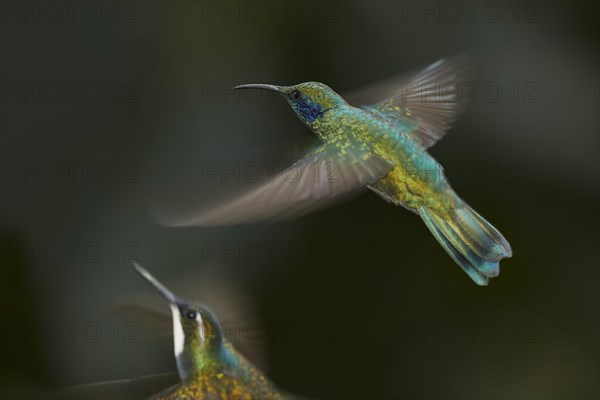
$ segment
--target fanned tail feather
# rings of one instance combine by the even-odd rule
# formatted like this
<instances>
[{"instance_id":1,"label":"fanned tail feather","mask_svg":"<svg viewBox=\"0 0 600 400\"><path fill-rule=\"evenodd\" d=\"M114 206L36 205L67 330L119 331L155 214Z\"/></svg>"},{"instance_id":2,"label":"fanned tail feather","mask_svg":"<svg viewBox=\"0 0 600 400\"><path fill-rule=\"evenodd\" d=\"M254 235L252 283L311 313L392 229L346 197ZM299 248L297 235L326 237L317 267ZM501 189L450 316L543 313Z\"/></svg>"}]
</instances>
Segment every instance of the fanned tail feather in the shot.
<instances>
[{"instance_id":1,"label":"fanned tail feather","mask_svg":"<svg viewBox=\"0 0 600 400\"><path fill-rule=\"evenodd\" d=\"M498 276L500 271L499 263L502 258L511 257L512 251L509 244L499 231L478 214L464 202L458 201L459 206L451 211L450 216L441 217L432 210L425 207L418 208L419 214L434 236L452 258L469 276L478 285L487 285L489 279Z\"/></svg>"}]
</instances>

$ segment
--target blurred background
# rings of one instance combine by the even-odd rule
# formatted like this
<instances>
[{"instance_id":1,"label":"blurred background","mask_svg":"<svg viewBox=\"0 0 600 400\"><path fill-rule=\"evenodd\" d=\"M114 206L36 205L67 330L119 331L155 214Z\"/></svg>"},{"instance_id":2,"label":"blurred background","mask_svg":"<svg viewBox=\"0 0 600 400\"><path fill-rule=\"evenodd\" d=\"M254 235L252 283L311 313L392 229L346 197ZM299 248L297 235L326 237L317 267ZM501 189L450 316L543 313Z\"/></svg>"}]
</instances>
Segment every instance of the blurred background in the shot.
<instances>
[{"instance_id":1,"label":"blurred background","mask_svg":"<svg viewBox=\"0 0 600 400\"><path fill-rule=\"evenodd\" d=\"M155 335L141 316L114 314L113 309L128 299L163 305L126 262L134 257L175 291L178 282L186 281L183 295L204 302L228 323L227 334L234 343L259 348L268 376L285 391L310 398L407 398L438 399L595 398L599 397L598 196L598 4L594 2L416 2L217 2L213 1L35 2L1 2L1 240L2 398L24 398L69 385L175 371L171 337ZM162 228L151 220L144 200L147 188L171 179L211 193L232 180L247 182L253 171L248 163L220 164L233 154L258 154L262 148L312 136L283 100L267 93L235 92L230 89L240 83L292 84L310 80L322 81L343 94L426 66L439 58L469 52L475 56L478 72L471 85L471 104L448 135L429 151L442 163L455 190L508 237L515 256L501 263L502 273L485 288L477 287L442 250L418 217L368 192L338 206L287 223L214 228ZM270 161L263 153L255 163Z\"/></svg>"}]
</instances>

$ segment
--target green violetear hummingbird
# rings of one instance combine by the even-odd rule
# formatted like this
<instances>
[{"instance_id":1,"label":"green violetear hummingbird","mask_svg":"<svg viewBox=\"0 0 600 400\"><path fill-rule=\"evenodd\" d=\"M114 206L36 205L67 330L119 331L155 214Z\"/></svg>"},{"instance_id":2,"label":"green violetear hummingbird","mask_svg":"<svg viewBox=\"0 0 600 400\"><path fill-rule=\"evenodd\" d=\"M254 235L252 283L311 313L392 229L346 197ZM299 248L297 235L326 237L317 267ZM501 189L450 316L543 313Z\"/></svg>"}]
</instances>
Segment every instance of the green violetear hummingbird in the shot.
<instances>
[{"instance_id":1,"label":"green violetear hummingbird","mask_svg":"<svg viewBox=\"0 0 600 400\"><path fill-rule=\"evenodd\" d=\"M241 85L238 89L264 89L280 93L307 127L317 135L321 143L301 159L268 182L245 194L208 211L197 211L178 220L163 221L166 225L177 226L192 225L205 226L291 219L327 205L362 188L369 188L390 203L402 206L419 215L434 236L456 263L479 285L487 285L489 279L499 275L499 261L512 255L510 245L500 233L456 194L445 178L442 167L426 150L443 137L463 108L466 98L459 92L462 82L466 81L470 69L464 56L453 59L443 59L431 65L413 78L410 83L392 91L389 97L370 106L356 107L349 104L328 86L317 82L308 82L290 86L259 84Z\"/></svg>"},{"instance_id":2,"label":"green violetear hummingbird","mask_svg":"<svg viewBox=\"0 0 600 400\"><path fill-rule=\"evenodd\" d=\"M169 303L172 313L175 355L180 382L151 397L151 399L162 400L238 399L277 399L290 398L278 389L223 337L218 320L211 311L202 306L188 303L177 297L140 265L134 262L133 265L137 272L161 293Z\"/></svg>"}]
</instances>

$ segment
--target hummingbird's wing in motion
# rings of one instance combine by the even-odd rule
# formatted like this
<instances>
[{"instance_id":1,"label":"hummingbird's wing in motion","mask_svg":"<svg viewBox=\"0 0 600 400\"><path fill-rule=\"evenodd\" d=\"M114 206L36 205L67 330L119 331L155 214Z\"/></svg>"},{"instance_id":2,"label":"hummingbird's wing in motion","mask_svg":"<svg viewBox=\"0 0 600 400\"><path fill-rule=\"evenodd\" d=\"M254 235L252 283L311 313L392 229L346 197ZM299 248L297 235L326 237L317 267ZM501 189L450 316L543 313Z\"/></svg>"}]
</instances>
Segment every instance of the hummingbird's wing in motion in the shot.
<instances>
[{"instance_id":1,"label":"hummingbird's wing in motion","mask_svg":"<svg viewBox=\"0 0 600 400\"><path fill-rule=\"evenodd\" d=\"M135 378L93 383L74 386L62 389L53 393L48 394L47 398L60 399L76 399L80 400L85 399L146 399L151 396L160 391L179 382L179 378L176 372L156 374Z\"/></svg>"},{"instance_id":2,"label":"hummingbird's wing in motion","mask_svg":"<svg viewBox=\"0 0 600 400\"><path fill-rule=\"evenodd\" d=\"M410 79L388 84L386 88L380 88L379 93L387 98L374 104L363 107L400 128L424 148L428 148L440 140L455 121L460 113L465 109L468 102L468 89L464 84L471 77L472 63L467 55L451 58L444 58L432 64ZM370 94L366 92L364 97L372 97L378 89L372 89Z\"/></svg>"},{"instance_id":3,"label":"hummingbird's wing in motion","mask_svg":"<svg viewBox=\"0 0 600 400\"><path fill-rule=\"evenodd\" d=\"M341 198L373 183L386 176L395 167L394 163L369 151L354 143L345 142L341 143L327 143L318 147L291 166L256 188L215 208L196 212L183 218L174 219L158 216L159 222L168 226L204 226L227 225L265 221L289 220L326 206Z\"/></svg>"}]
</instances>

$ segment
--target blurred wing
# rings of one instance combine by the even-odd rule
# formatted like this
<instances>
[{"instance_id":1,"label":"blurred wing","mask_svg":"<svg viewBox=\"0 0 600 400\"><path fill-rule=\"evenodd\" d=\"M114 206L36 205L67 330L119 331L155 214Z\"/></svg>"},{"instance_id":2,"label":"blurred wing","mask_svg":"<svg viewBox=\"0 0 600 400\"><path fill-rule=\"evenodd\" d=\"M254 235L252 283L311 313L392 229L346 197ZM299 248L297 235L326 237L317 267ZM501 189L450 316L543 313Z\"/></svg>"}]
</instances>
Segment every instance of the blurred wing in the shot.
<instances>
[{"instance_id":1,"label":"blurred wing","mask_svg":"<svg viewBox=\"0 0 600 400\"><path fill-rule=\"evenodd\" d=\"M160 339L166 338L171 339L173 329L171 312L164 304L164 299L142 295L121 300L115 303L112 307L112 311L120 318L124 321L135 321L139 326L145 337Z\"/></svg>"},{"instance_id":2,"label":"blurred wing","mask_svg":"<svg viewBox=\"0 0 600 400\"><path fill-rule=\"evenodd\" d=\"M103 399L145 399L179 382L179 378L177 373L165 373L163 374L155 374L138 378L117 380L104 382L79 385L63 389L51 394L48 398L63 399L92 399L96 400Z\"/></svg>"},{"instance_id":3,"label":"blurred wing","mask_svg":"<svg viewBox=\"0 0 600 400\"><path fill-rule=\"evenodd\" d=\"M423 147L428 148L440 140L455 121L460 113L466 108L468 97L463 92L465 83L472 74L472 63L467 55L459 57L442 59L431 65L412 78L398 84L385 99L363 108L392 124L408 134L412 139Z\"/></svg>"},{"instance_id":4,"label":"blurred wing","mask_svg":"<svg viewBox=\"0 0 600 400\"><path fill-rule=\"evenodd\" d=\"M203 226L226 225L264 221L275 221L292 219L328 205L337 200L385 177L394 168L394 163L370 152L366 149L348 142L341 143L327 143L320 146L290 167L275 175L267 182L236 199L227 202L211 210L194 214L178 220L167 220L163 218L160 222L169 226Z\"/></svg>"}]
</instances>

